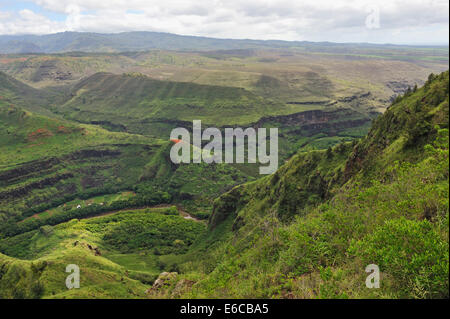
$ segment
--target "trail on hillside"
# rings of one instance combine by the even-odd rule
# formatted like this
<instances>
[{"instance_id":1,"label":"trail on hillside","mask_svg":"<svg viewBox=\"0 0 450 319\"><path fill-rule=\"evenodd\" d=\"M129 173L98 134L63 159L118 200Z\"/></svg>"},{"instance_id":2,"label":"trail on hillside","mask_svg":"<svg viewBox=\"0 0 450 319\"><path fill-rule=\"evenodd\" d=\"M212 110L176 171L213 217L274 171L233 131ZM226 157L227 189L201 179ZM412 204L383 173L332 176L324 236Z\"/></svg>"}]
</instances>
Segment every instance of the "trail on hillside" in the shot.
<instances>
[{"instance_id":1,"label":"trail on hillside","mask_svg":"<svg viewBox=\"0 0 450 319\"><path fill-rule=\"evenodd\" d=\"M183 218L188 220L192 220L196 222L202 223L206 224L204 220L201 220L190 214L186 211L180 206L176 205L165 204L162 204L158 205L150 206L146 206L135 208L127 208L119 210L115 210L102 213L95 216L85 217L79 219L90 219L97 218L114 214L121 212L123 212L133 210L151 209L164 208L169 208L175 206L177 209L179 213Z\"/></svg>"}]
</instances>

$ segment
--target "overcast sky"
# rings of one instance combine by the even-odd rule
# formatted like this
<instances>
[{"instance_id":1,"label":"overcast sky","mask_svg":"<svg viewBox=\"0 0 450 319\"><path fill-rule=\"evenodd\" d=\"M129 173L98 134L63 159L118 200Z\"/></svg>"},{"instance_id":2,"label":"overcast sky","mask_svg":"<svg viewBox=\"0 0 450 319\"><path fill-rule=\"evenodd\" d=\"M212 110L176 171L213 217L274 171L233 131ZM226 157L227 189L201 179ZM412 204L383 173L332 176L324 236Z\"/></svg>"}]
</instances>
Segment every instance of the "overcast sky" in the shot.
<instances>
[{"instance_id":1,"label":"overcast sky","mask_svg":"<svg viewBox=\"0 0 450 319\"><path fill-rule=\"evenodd\" d=\"M127 31L157 31L188 35L204 36L222 38L235 38L297 40L344 42L362 42L412 44L448 44L449 30L449 0L387 0L383 1L363 0L182 0L11 0L0 0L0 34L46 34L67 31L72 31L113 33Z\"/></svg>"}]
</instances>

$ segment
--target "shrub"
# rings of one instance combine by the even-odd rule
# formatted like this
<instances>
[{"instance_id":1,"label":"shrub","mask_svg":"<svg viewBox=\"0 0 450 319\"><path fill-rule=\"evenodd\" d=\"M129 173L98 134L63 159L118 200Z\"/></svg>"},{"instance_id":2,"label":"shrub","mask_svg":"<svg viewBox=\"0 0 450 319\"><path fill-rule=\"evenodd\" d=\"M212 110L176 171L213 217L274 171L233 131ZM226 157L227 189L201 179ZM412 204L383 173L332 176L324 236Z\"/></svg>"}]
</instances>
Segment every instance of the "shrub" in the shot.
<instances>
[{"instance_id":1,"label":"shrub","mask_svg":"<svg viewBox=\"0 0 450 319\"><path fill-rule=\"evenodd\" d=\"M394 285L408 297L423 298L444 298L449 296L449 288L448 284L449 268L448 242L444 241L428 220L418 221L401 218L387 221L373 233L368 235L360 241L353 242L349 249L350 253L360 257L367 264L376 263L383 272L390 274L394 280Z\"/></svg>"},{"instance_id":2,"label":"shrub","mask_svg":"<svg viewBox=\"0 0 450 319\"><path fill-rule=\"evenodd\" d=\"M47 237L51 235L53 232L53 227L48 225L44 225L39 228L40 233Z\"/></svg>"}]
</instances>

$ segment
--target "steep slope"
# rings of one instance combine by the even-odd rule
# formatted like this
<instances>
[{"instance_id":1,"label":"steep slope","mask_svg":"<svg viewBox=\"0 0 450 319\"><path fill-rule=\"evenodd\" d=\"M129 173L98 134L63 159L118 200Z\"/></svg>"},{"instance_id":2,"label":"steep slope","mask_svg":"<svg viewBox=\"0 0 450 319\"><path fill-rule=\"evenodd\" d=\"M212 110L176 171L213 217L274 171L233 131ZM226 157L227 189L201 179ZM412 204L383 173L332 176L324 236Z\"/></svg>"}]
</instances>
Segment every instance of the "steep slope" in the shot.
<instances>
[{"instance_id":1,"label":"steep slope","mask_svg":"<svg viewBox=\"0 0 450 319\"><path fill-rule=\"evenodd\" d=\"M132 120L141 122L145 121L167 123L187 122L198 119L217 126L227 124L249 123L258 119L260 114L270 114L270 109L275 105L243 89L237 88L201 85L190 83L161 81L152 79L140 74L129 74L117 75L106 73L98 73L81 81L73 87L69 99L62 107L57 110L74 119L85 121L109 121L115 124L123 123L128 124Z\"/></svg>"},{"instance_id":2,"label":"steep slope","mask_svg":"<svg viewBox=\"0 0 450 319\"><path fill-rule=\"evenodd\" d=\"M123 133L113 133L92 125L80 125L68 121L34 114L12 106L0 106L0 146L2 150L0 158L0 201L2 205L0 216L3 222L2 229L7 226L5 221L19 221L33 214L64 203L78 196L91 197L96 194L103 194L132 188L139 179L144 168L155 152L162 145L162 141L142 136Z\"/></svg>"},{"instance_id":3,"label":"steep slope","mask_svg":"<svg viewBox=\"0 0 450 319\"><path fill-rule=\"evenodd\" d=\"M432 75L423 87L398 99L383 116L378 118L367 136L355 145L342 144L328 150L297 154L274 174L254 182L236 187L216 201L213 214L209 221L209 231L192 249L193 256L203 252L204 258L202 262L192 260L181 267L186 274L183 278L198 282L185 293L184 297L214 297L357 298L361 297L378 298L448 298L448 276L449 262L448 243L449 213L448 196L449 160L448 153L449 71L436 76ZM367 264L378 264L382 273L381 289L366 289L365 284ZM173 287L161 290L159 296L168 296Z\"/></svg>"},{"instance_id":4,"label":"steep slope","mask_svg":"<svg viewBox=\"0 0 450 319\"><path fill-rule=\"evenodd\" d=\"M226 127L277 127L280 131L280 157L283 161L299 148L312 149L323 148L364 135L368 128L368 124L375 114L344 107L327 106L322 110L302 110L303 106L291 108L290 105L263 98L245 89L241 88L155 80L144 75L135 73L118 75L107 73L97 73L81 81L72 87L71 91L66 97L66 102L51 108L52 111L68 119L91 124L97 124L109 130L141 134L166 139L174 127L192 128L192 120L202 120L202 127L217 127L222 129Z\"/></svg>"},{"instance_id":5,"label":"steep slope","mask_svg":"<svg viewBox=\"0 0 450 319\"><path fill-rule=\"evenodd\" d=\"M423 88L417 91L417 89L409 90L404 95L397 98L394 105L385 112L383 117L378 118L374 123L368 135L356 147L346 164L345 174L347 179L356 174L370 176L374 172L383 173L387 166L398 160L406 160L413 162L422 159L424 155L422 148L436 138L437 132L436 127L448 128L449 111L448 106L448 71L437 76L432 74L429 77Z\"/></svg>"},{"instance_id":6,"label":"steep slope","mask_svg":"<svg viewBox=\"0 0 450 319\"><path fill-rule=\"evenodd\" d=\"M391 106L386 114L376 120L367 137L355 144L341 144L327 150L297 154L273 175L236 187L216 200L208 231L193 242L190 237L188 253L159 259L164 265L159 270L179 271L163 283L143 292L144 286L152 283L158 271L130 274L129 262L116 254L136 246L146 251L148 246L139 246L144 236L138 236L132 241L123 239L134 229L148 234L142 219L145 215L140 215L121 226L121 215L102 216L97 223L114 223L105 229L94 221L74 221L51 228L46 227L2 240L0 245L18 255L42 258L32 261L21 261L10 257L0 256L3 272L0 281L6 297L100 297L201 297L348 298L448 298L449 244L448 167L448 90L449 76L446 72L438 76L430 76L424 87L407 94ZM88 271L86 289L68 291L63 287L64 278L63 265L80 262ZM365 266L377 263L381 272L381 289L367 289ZM158 165L159 159L147 165L147 177L166 176L174 169ZM96 256L96 247L105 252L104 256ZM181 249L175 241L167 249ZM19 278L20 285L13 285L10 278ZM43 240L43 236L54 236L51 241ZM73 242L82 235L80 246ZM119 266L111 259L129 266Z\"/></svg>"},{"instance_id":7,"label":"steep slope","mask_svg":"<svg viewBox=\"0 0 450 319\"><path fill-rule=\"evenodd\" d=\"M413 163L423 159L427 154L422 150L426 144L430 143L436 139L438 128L448 128L448 71L438 76L431 75L425 86L416 92L411 92L402 97L381 116L375 120L367 136L354 146L352 143L342 144L324 151L297 154L274 174L248 186L244 185L232 191L239 193L247 187L256 191L257 202L262 198L271 205L266 209L275 209L281 215L289 211L291 215L298 213L310 201L314 202L314 198L321 200L329 198L345 183L349 184L383 179L396 161L406 161ZM284 202L284 195L292 197L293 202L288 198ZM216 218L221 214L218 212L211 217Z\"/></svg>"},{"instance_id":8,"label":"steep slope","mask_svg":"<svg viewBox=\"0 0 450 319\"><path fill-rule=\"evenodd\" d=\"M45 107L49 106L51 100L54 100L57 95L57 93L46 90L37 90L25 84L2 72L0 72L0 106L18 106L40 114L50 115L52 113Z\"/></svg>"}]
</instances>

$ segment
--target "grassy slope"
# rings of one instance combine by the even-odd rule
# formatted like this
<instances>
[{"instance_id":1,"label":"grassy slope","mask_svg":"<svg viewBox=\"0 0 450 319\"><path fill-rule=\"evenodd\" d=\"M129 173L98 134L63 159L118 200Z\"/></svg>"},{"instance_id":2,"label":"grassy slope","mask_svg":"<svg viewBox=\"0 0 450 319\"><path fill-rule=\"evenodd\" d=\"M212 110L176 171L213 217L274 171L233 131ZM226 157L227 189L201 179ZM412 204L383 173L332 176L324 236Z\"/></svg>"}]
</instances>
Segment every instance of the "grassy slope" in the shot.
<instances>
[{"instance_id":1,"label":"grassy slope","mask_svg":"<svg viewBox=\"0 0 450 319\"><path fill-rule=\"evenodd\" d=\"M291 120L286 119L289 114L310 109L306 104L285 104L271 101L277 99L275 94L272 100L263 98L245 89L223 86L200 85L192 83L162 81L152 79L140 74L131 74L115 75L107 73L98 73L77 83L72 89L67 102L51 109L55 112L62 115L66 118L82 122L99 124L108 129L116 131L124 131L163 138L168 138L171 129L182 126L191 129L193 120L202 120L203 127L250 126L278 127L280 131L280 156L282 160L288 157L298 148L311 149L324 148L342 141L347 141L364 134L367 130L367 125L372 115L368 115L367 110L357 111L351 108L344 109L334 106L317 105L311 108L321 109L320 114L314 115L309 119L300 120L301 115L293 114ZM353 128L355 132L347 132L348 128Z\"/></svg>"},{"instance_id":2,"label":"grassy slope","mask_svg":"<svg viewBox=\"0 0 450 319\"><path fill-rule=\"evenodd\" d=\"M204 229L203 224L183 219L174 208L135 210L90 219L75 220L52 227L48 226L24 235L28 238L12 238L2 244L7 246L9 255L25 257L33 261L17 259L0 254L0 296L4 298L34 298L38 297L49 298L140 298L145 297L145 292L162 269L160 259L169 254L182 254L192 242ZM65 267L69 264L77 264L80 268L81 278L80 289L68 290L65 286Z\"/></svg>"},{"instance_id":3,"label":"grassy slope","mask_svg":"<svg viewBox=\"0 0 450 319\"><path fill-rule=\"evenodd\" d=\"M345 109L337 101L335 105L323 105L285 104L273 101L278 99L275 93L270 93L271 99L263 98L245 89L225 86L199 85L194 83L176 82L155 80L140 74L131 74L115 75L107 73L98 73L81 81L74 86L64 105L51 108L54 112L62 115L66 118L82 122L98 124L115 131L124 131L162 138L169 136L170 130L176 127L192 128L191 120L202 120L203 127L251 126L278 127L280 131L280 156L283 161L298 149L322 149L340 142L363 136L367 130L370 119L374 115L365 109L357 111L362 101L352 102ZM318 109L317 114L307 115L302 119L302 112ZM323 91L316 94L322 95Z\"/></svg>"},{"instance_id":4,"label":"grassy slope","mask_svg":"<svg viewBox=\"0 0 450 319\"><path fill-rule=\"evenodd\" d=\"M50 115L51 113L47 108L50 100L55 98L55 94L48 91L43 91L35 89L25 84L2 72L0 72L0 106L5 105L13 107L17 106L20 107L25 107L31 111L41 114Z\"/></svg>"},{"instance_id":5,"label":"grassy slope","mask_svg":"<svg viewBox=\"0 0 450 319\"><path fill-rule=\"evenodd\" d=\"M150 160L153 153L162 145L161 141L147 137L122 133L113 133L92 125L80 125L66 121L33 114L15 107L0 104L0 131L1 135L0 144L2 149L0 163L2 214L3 220L15 215L20 218L20 212L28 208L66 196L90 191L117 187L122 188L132 187L139 178L146 164Z\"/></svg>"},{"instance_id":6,"label":"grassy slope","mask_svg":"<svg viewBox=\"0 0 450 319\"><path fill-rule=\"evenodd\" d=\"M273 175L236 188L216 200L214 214L210 219L208 232L199 238L185 255L159 257L160 262L184 273L161 291L153 291L152 296L174 297L175 284L183 277L197 283L181 295L185 297L319 297L323 298L368 297L419 297L448 297L448 72L428 81L425 87L400 99L386 113L375 122L368 136L356 145L342 144L329 150L298 154ZM155 264L143 256L136 254L140 239L145 239L147 222L125 218L129 222L113 224L117 218L112 215L98 219L62 224L51 229L46 228L19 236L31 236L31 246L23 245L26 241L16 237L9 238L7 246L27 254L34 251L40 258L34 261L22 261L2 256L3 268L9 274L10 265L16 264L10 275L3 275L1 283L6 296L11 297L34 291L57 297L141 297L142 284L125 277L120 285L125 269L92 253L91 249L71 245L75 239L106 249L104 256L128 266L132 263L141 263L147 271L155 270ZM60 267L73 260L86 266L88 275L85 289L63 292L64 273ZM379 264L382 272L382 289L369 291L364 285L365 276L364 267L370 263ZM62 250L45 246L52 242L38 237L48 233L66 246ZM10 278L35 278L26 284L13 287ZM129 245L130 228L145 232L133 237L138 246ZM41 264L30 265L46 259L59 266L58 270ZM128 275L150 283L146 272ZM171 245L158 244L175 250L179 249L171 237ZM93 224L112 223L112 228L97 227ZM80 257L80 249L85 249L91 257ZM57 234L60 229L69 229L69 234ZM142 249L148 252L147 240ZM133 254L120 255L125 251Z\"/></svg>"},{"instance_id":7,"label":"grassy slope","mask_svg":"<svg viewBox=\"0 0 450 319\"><path fill-rule=\"evenodd\" d=\"M74 203L81 203L80 198L84 200L83 208L87 208L86 201L100 209L98 200L88 198L98 195L113 193L124 190L137 190L137 196L126 197L120 196L111 201L103 200L102 212L109 205L112 209L170 201L183 204L192 213L201 218L207 218L211 210L213 199L236 185L249 180L248 176L230 165L186 165L172 165L168 157L172 143L137 135L110 132L95 126L75 124L64 120L58 120L36 115L11 107L2 107L0 111L2 158L0 173L0 201L3 205L0 214L2 221L16 223L26 218L26 229L32 229L47 221L54 224L58 215L58 223L72 212L76 211ZM34 218L39 218L39 224L34 225L29 217L35 214Z\"/></svg>"},{"instance_id":8,"label":"grassy slope","mask_svg":"<svg viewBox=\"0 0 450 319\"><path fill-rule=\"evenodd\" d=\"M32 209L41 217L50 217L54 212L62 216L68 207L74 207L70 203L78 197L85 200L96 195L114 193L118 191L138 189L140 198L158 198L162 191L174 201L183 204L199 217L205 218L209 216L213 199L238 184L249 180L247 175L228 165L168 165L169 161L168 155L172 144L151 137L108 131L97 126L80 124L65 120L27 112L0 99L0 144L2 151L0 157L0 200L2 207L0 217L3 222L12 220L16 222L29 217L28 211ZM55 206L46 206L39 210L42 205L51 203ZM156 170L160 174L154 175L151 170ZM206 190L198 185L208 185ZM10 92L21 92L16 88Z\"/></svg>"},{"instance_id":9,"label":"grassy slope","mask_svg":"<svg viewBox=\"0 0 450 319\"><path fill-rule=\"evenodd\" d=\"M122 144L133 143L131 142L146 144L160 143L162 142L148 137L123 133L110 132L94 125L81 125L68 121L34 114L19 108L5 104L0 101L1 139L2 152L0 162L0 167L5 168L11 165L18 164L35 160L49 156L64 155L84 147L97 146L110 143ZM11 155L15 154L14 162L11 162Z\"/></svg>"},{"instance_id":10,"label":"grassy slope","mask_svg":"<svg viewBox=\"0 0 450 319\"><path fill-rule=\"evenodd\" d=\"M217 297L352 298L364 297L377 298L413 298L448 297L448 193L448 71L435 78L430 78L425 87L400 99L382 116L375 122L367 137L355 146L341 145L329 151L318 151L307 154L298 154L273 175L236 188L218 199L209 223L210 232L193 247L192 254L204 253L204 262L188 261L182 266L187 278L198 282L183 297ZM365 289L365 266L371 263L379 265L382 272L381 289ZM160 296L169 296L173 286L162 291Z\"/></svg>"},{"instance_id":11,"label":"grassy slope","mask_svg":"<svg viewBox=\"0 0 450 319\"><path fill-rule=\"evenodd\" d=\"M156 119L178 121L190 121L197 119L216 125L249 123L258 120L261 114L270 114L269 109L274 105L243 89L201 85L190 83L160 81L151 79L139 74L116 75L104 73L98 73L78 83L72 90L72 98L62 106L61 110L72 118L79 119L99 120L103 117L106 121L111 116L144 120Z\"/></svg>"}]
</instances>

